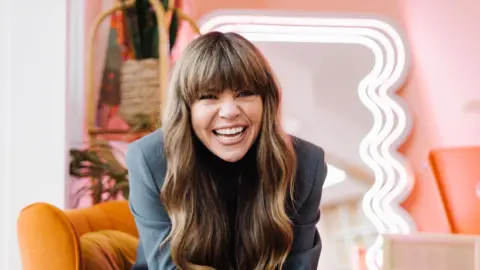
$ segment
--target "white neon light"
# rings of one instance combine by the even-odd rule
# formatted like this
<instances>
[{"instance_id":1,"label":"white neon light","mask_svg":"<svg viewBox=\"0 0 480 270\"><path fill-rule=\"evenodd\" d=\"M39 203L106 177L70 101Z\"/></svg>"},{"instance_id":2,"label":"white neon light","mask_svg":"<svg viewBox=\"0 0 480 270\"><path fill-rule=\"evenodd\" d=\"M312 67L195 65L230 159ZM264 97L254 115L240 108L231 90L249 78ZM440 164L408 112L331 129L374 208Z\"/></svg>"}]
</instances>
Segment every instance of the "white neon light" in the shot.
<instances>
[{"instance_id":1,"label":"white neon light","mask_svg":"<svg viewBox=\"0 0 480 270\"><path fill-rule=\"evenodd\" d=\"M406 64L406 57L405 48L399 34L388 24L380 20L368 18L331 18L266 15L257 16L255 11L248 13L235 11L235 14L214 13L200 23L202 33L213 31L236 32L253 41L270 42L300 42L357 44L369 48L373 53L375 60L374 66L370 73L363 78L358 87L358 95L363 104L372 112L374 119L374 125L360 145L360 154L365 163L371 167L375 175L375 183L363 198L363 209L378 231L379 235L373 246L368 249L366 256L366 262L368 269L375 270L380 269L382 264L381 255L381 249L383 242L381 234L388 233L409 233L415 230L415 225L412 218L400 207L400 203L407 197L411 190L413 179L408 165L396 151L396 146L409 132L405 110L398 102L400 98L393 93L395 89L394 85L402 80Z\"/></svg>"}]
</instances>

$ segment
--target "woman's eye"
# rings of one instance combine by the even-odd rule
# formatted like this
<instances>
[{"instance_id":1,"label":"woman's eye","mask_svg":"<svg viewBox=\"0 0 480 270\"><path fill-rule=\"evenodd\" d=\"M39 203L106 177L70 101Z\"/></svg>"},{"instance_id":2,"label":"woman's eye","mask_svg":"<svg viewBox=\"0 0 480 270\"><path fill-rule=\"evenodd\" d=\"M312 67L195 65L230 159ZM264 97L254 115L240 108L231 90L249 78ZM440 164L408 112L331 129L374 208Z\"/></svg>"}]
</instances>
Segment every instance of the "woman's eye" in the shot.
<instances>
[{"instance_id":1,"label":"woman's eye","mask_svg":"<svg viewBox=\"0 0 480 270\"><path fill-rule=\"evenodd\" d=\"M256 94L250 91L243 91L238 94L240 97L245 97L254 95Z\"/></svg>"},{"instance_id":2,"label":"woman's eye","mask_svg":"<svg viewBox=\"0 0 480 270\"><path fill-rule=\"evenodd\" d=\"M217 97L214 95L203 95L198 99L202 100L209 99L214 99Z\"/></svg>"}]
</instances>

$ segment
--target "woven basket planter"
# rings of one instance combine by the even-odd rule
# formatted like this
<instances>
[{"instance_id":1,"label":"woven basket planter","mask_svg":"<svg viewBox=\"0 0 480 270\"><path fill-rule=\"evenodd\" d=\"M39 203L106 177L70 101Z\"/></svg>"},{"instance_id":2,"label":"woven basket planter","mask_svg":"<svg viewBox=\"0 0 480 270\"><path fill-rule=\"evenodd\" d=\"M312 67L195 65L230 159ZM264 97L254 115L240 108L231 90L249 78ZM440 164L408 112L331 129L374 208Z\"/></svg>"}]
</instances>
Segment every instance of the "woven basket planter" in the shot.
<instances>
[{"instance_id":1,"label":"woven basket planter","mask_svg":"<svg viewBox=\"0 0 480 270\"><path fill-rule=\"evenodd\" d=\"M120 75L120 104L118 113L125 122L132 127L138 128L144 124L147 119L149 124L155 128L160 126L161 104L166 98L170 53L169 31L170 27L168 20L175 11L180 20L185 20L194 29L195 33L200 34L200 30L193 19L186 14L180 9L175 7L175 1L168 1L168 7L166 11L162 1L154 0L147 0L155 11L158 28L158 40L161 41L158 45L158 59L128 60L122 63ZM94 72L95 54L94 56L95 35L98 28L103 21L114 13L123 9L135 7L137 0L124 0L117 3L110 9L103 12L95 18L90 34L90 39L88 53L89 57L88 62L87 85L87 125L92 142L99 133L94 131L97 129L96 119L97 109L96 102L98 98L95 87ZM148 129L153 127L149 126Z\"/></svg>"},{"instance_id":2,"label":"woven basket planter","mask_svg":"<svg viewBox=\"0 0 480 270\"><path fill-rule=\"evenodd\" d=\"M153 121L157 121L160 116L161 92L159 74L159 59L146 59L144 60L128 60L122 63L121 72L120 95L121 98L120 103L119 112L121 116L127 124L132 125L138 122L139 115L144 116Z\"/></svg>"}]
</instances>

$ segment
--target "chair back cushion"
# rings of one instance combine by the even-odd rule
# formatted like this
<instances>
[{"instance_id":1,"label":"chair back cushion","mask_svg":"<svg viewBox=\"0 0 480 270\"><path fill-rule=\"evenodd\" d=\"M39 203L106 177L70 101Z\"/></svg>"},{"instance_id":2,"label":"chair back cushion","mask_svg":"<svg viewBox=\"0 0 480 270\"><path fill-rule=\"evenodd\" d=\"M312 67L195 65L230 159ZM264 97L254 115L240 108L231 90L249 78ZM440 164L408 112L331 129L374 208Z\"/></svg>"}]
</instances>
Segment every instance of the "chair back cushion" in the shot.
<instances>
[{"instance_id":1,"label":"chair back cushion","mask_svg":"<svg viewBox=\"0 0 480 270\"><path fill-rule=\"evenodd\" d=\"M129 234L138 238L138 232L132 215L129 209L128 201L110 201L103 203L94 205L88 208L74 209L65 211L68 218L72 223L79 237L86 233L104 230L118 230Z\"/></svg>"},{"instance_id":2,"label":"chair back cushion","mask_svg":"<svg viewBox=\"0 0 480 270\"><path fill-rule=\"evenodd\" d=\"M92 232L86 233L80 237L80 242L82 258L82 263L83 270L128 270L132 269L136 256L136 251L138 243L138 238L124 232L112 230L106 230L102 231Z\"/></svg>"}]
</instances>

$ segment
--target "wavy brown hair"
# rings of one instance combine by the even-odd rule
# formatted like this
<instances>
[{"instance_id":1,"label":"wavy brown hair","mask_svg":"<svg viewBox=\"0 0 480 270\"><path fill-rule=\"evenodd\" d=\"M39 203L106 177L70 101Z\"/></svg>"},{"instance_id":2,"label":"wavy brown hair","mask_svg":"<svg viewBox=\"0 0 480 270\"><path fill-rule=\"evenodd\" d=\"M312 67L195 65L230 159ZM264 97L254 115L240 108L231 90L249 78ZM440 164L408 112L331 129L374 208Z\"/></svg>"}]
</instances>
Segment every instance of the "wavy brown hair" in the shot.
<instances>
[{"instance_id":1,"label":"wavy brown hair","mask_svg":"<svg viewBox=\"0 0 480 270\"><path fill-rule=\"evenodd\" d=\"M290 250L293 239L293 232L288 213L288 202L292 202L294 179L296 167L296 157L290 137L283 131L280 121L280 109L281 99L279 87L270 67L261 52L250 42L238 34L230 33L211 32L195 39L186 48L173 70L169 87L168 100L163 122L167 171L161 193L161 199L171 219L172 229L164 244L169 241L173 262L181 269L223 269L227 268L246 269L281 269ZM256 178L248 189L239 189L239 200L242 206L238 209L235 235L230 235L226 213L221 207L222 203L211 174L197 160L194 133L191 126L190 107L203 91L212 90L220 92L229 89L236 89L253 91L261 96L264 107L262 125L256 144ZM231 244L232 239L235 239L235 250L236 266L225 266L225 262L231 254L225 254Z\"/></svg>"}]
</instances>

